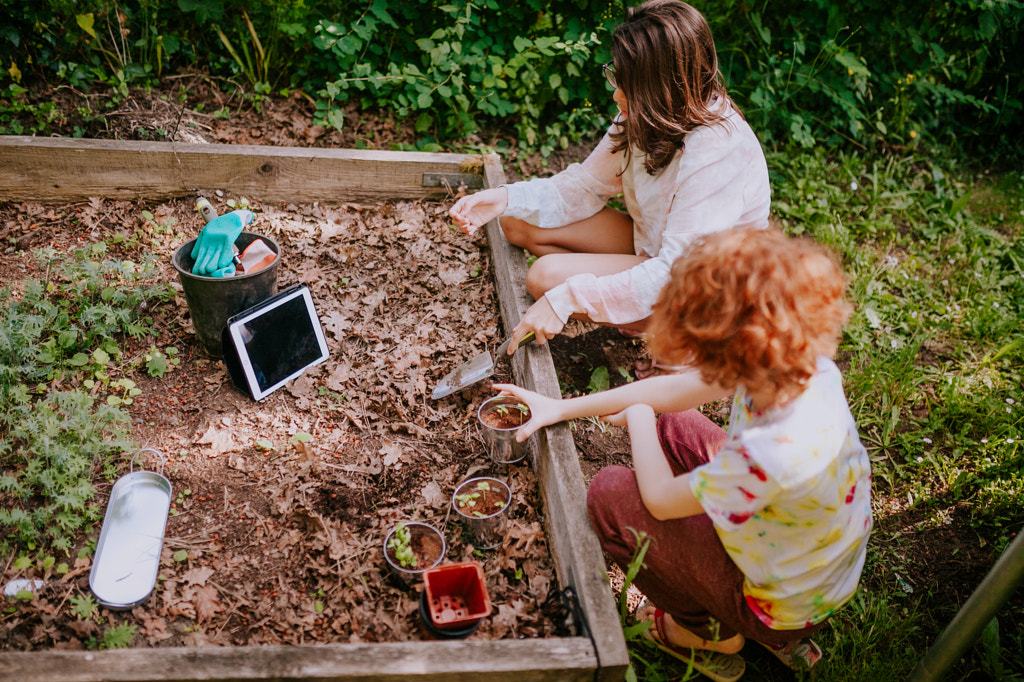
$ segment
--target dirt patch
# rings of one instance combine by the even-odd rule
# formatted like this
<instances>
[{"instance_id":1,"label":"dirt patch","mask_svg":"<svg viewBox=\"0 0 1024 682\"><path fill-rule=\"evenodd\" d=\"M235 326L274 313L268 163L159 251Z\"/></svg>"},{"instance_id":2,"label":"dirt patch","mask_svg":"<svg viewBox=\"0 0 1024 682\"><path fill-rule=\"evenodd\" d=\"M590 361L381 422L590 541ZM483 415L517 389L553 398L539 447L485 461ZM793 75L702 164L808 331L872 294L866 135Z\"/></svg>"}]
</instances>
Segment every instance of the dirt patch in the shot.
<instances>
[{"instance_id":1,"label":"dirt patch","mask_svg":"<svg viewBox=\"0 0 1024 682\"><path fill-rule=\"evenodd\" d=\"M88 595L89 557L79 559L69 576L46 575L48 584L33 601L19 603L0 623L0 646L13 649L82 648L115 624L136 624L135 646L147 646L398 641L418 637L417 592L391 579L383 555L384 536L400 521L424 521L442 529L448 542L448 561L481 560L496 611L472 637L486 639L547 636L569 633L541 523L537 481L527 465L492 467L474 424L477 405L492 394L486 382L439 402L429 400L430 389L454 366L496 344L500 332L486 242L468 240L448 224L447 204L408 202L366 206L268 206L251 200L258 217L250 230L273 237L283 247L277 287L303 282L311 288L331 351L331 358L257 404L233 386L222 362L207 356L197 343L183 296L149 311L159 332L153 337L121 340L123 356L112 378L130 377L142 391L128 407L137 444L163 453L173 498L156 589L143 604L125 613L102 609L86 620L71 612L71 598ZM146 207L137 203L94 200L60 207L0 206L0 235L9 245L0 266L0 284L53 276L49 267L15 245L50 246L60 254L122 234L142 237L110 248L107 258L135 258L148 249L161 258L165 282L178 282L170 263L175 248L199 231L200 221L189 200ZM505 539L499 548L484 553L472 547L449 507L457 482L481 472L507 479L513 490ZM181 363L162 377L149 377L138 360L149 348L173 347ZM144 207L171 230L162 233L140 217ZM6 561L5 579L34 576ZM75 549L97 540L98 523ZM229 211L225 197L211 197L219 212ZM161 462L144 456L141 466L156 469Z\"/></svg>"}]
</instances>

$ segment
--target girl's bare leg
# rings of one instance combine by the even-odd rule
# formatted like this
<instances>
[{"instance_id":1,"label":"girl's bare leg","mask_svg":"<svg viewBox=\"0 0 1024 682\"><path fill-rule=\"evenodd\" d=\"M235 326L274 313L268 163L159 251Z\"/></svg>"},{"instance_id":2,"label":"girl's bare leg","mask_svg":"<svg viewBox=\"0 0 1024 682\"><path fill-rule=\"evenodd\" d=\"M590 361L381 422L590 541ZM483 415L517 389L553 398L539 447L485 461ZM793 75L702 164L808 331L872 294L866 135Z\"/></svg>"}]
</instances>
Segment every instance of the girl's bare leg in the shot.
<instances>
[{"instance_id":1,"label":"girl's bare leg","mask_svg":"<svg viewBox=\"0 0 1024 682\"><path fill-rule=\"evenodd\" d=\"M527 290L537 300L552 288L560 284L573 275L586 273L598 276L613 274L627 270L643 262L647 257L634 255L618 254L584 253L561 253L546 255L538 258L530 268L527 275ZM619 328L642 333L646 326L647 318L625 325L619 325ZM574 314L572 318L590 321L585 314Z\"/></svg>"},{"instance_id":2,"label":"girl's bare leg","mask_svg":"<svg viewBox=\"0 0 1024 682\"><path fill-rule=\"evenodd\" d=\"M524 248L538 256L553 254L580 253L633 254L633 223L629 215L608 206L593 216L561 228L541 228L515 218L506 217L500 218L500 224L506 237L511 244Z\"/></svg>"}]
</instances>

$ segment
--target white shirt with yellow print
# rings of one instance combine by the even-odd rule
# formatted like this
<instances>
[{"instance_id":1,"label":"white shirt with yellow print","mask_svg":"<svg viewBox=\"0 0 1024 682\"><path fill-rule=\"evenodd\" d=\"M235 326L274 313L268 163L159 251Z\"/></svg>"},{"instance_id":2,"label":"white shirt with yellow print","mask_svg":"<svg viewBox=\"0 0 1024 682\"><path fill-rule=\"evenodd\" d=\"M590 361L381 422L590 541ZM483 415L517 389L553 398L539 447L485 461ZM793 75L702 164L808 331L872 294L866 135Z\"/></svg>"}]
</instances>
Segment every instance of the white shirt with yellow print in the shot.
<instances>
[{"instance_id":1,"label":"white shirt with yellow print","mask_svg":"<svg viewBox=\"0 0 1024 682\"><path fill-rule=\"evenodd\" d=\"M781 630L800 629L822 621L854 595L862 569L872 522L870 502L870 462L859 437L844 393L840 372L832 361L822 357L804 392L786 407L754 413L742 387L734 398L726 444L711 462L692 471L690 488L713 522L723 546L745 576L744 590L748 605L769 628Z\"/></svg>"}]
</instances>

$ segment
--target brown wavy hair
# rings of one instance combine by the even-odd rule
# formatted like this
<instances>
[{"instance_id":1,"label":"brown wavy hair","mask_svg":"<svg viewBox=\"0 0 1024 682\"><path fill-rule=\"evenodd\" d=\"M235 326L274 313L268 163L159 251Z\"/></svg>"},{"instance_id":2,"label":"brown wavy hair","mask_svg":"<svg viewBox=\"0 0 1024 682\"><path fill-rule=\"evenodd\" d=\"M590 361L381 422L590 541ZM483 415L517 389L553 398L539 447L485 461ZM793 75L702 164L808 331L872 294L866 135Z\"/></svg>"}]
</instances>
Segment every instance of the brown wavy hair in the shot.
<instances>
[{"instance_id":1,"label":"brown wavy hair","mask_svg":"<svg viewBox=\"0 0 1024 682\"><path fill-rule=\"evenodd\" d=\"M723 99L728 97L719 68L712 33L703 15L693 7L679 0L650 0L627 10L625 20L613 32L611 48L616 83L625 96L628 107L627 119L611 134L614 151L628 151L632 146L645 154L645 170L654 176L667 166L677 152L684 148L684 136L699 126L716 124L725 117L708 108L716 95Z\"/></svg>"},{"instance_id":2,"label":"brown wavy hair","mask_svg":"<svg viewBox=\"0 0 1024 682\"><path fill-rule=\"evenodd\" d=\"M698 367L704 380L732 389L742 384L749 390L770 392L778 401L796 398L815 369L819 356L833 357L851 308L845 297L846 280L830 251L808 239L789 238L776 229L738 228L714 233L699 240L691 251L673 264L670 280L657 300L647 331L651 353L659 361Z\"/></svg>"}]
</instances>

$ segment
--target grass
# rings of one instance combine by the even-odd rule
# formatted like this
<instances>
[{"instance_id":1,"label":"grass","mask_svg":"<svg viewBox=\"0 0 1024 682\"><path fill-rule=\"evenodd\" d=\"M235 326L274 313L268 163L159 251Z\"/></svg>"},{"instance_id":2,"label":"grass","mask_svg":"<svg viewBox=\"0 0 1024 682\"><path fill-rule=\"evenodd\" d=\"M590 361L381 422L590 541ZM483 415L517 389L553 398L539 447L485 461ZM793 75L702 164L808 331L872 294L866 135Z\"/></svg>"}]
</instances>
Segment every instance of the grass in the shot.
<instances>
[{"instance_id":1,"label":"grass","mask_svg":"<svg viewBox=\"0 0 1024 682\"><path fill-rule=\"evenodd\" d=\"M999 175L966 170L955 160L912 153L900 157L812 153L770 154L774 216L789 234L810 236L834 249L850 278L850 294L856 309L842 341L839 358L850 403L873 464L875 527L860 591L816 638L827 653L813 675L818 680L904 680L1024 523L1024 189L1024 176L1020 171ZM1003 607L996 620L946 679L1024 679L1024 611L1020 595ZM748 680L802 679L747 647ZM641 680L673 679L682 671L636 666ZM639 642L630 642L635 655L647 660L653 654ZM947 581L958 585L929 583L945 564ZM954 546L939 542L945 528L959 539Z\"/></svg>"}]
</instances>

